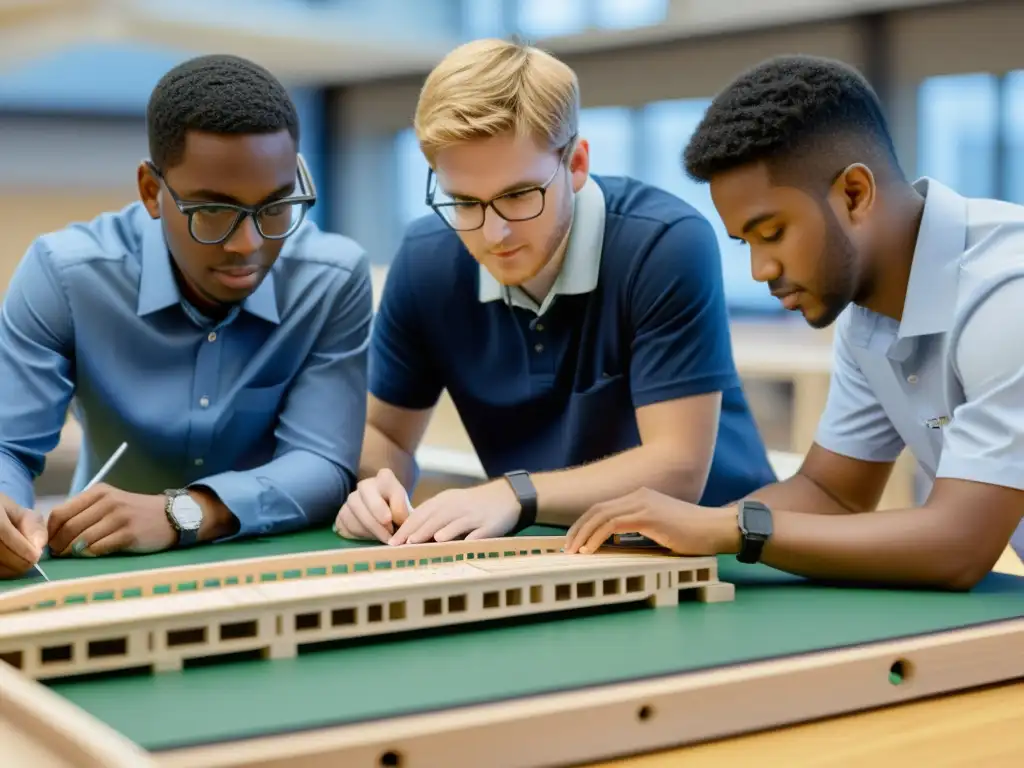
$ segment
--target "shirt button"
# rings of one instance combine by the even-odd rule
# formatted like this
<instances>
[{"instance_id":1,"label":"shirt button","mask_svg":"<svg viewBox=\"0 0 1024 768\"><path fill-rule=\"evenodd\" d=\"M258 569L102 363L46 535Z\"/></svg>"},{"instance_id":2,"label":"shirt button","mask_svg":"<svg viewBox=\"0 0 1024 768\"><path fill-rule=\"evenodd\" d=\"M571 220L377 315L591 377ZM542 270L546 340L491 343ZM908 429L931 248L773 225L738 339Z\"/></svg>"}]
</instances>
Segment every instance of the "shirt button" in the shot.
<instances>
[{"instance_id":1,"label":"shirt button","mask_svg":"<svg viewBox=\"0 0 1024 768\"><path fill-rule=\"evenodd\" d=\"M544 331L544 325L540 323L538 323L535 327L536 331L540 332Z\"/></svg>"},{"instance_id":2,"label":"shirt button","mask_svg":"<svg viewBox=\"0 0 1024 768\"><path fill-rule=\"evenodd\" d=\"M204 462L203 458L196 458L194 461L195 466L201 466L205 463Z\"/></svg>"},{"instance_id":3,"label":"shirt button","mask_svg":"<svg viewBox=\"0 0 1024 768\"><path fill-rule=\"evenodd\" d=\"M216 341L217 337L217 336L216 332L210 332L208 336L208 341L212 343Z\"/></svg>"},{"instance_id":4,"label":"shirt button","mask_svg":"<svg viewBox=\"0 0 1024 768\"><path fill-rule=\"evenodd\" d=\"M202 408L207 408L209 405L209 398L205 396L204 396L200 398L199 403Z\"/></svg>"},{"instance_id":5,"label":"shirt button","mask_svg":"<svg viewBox=\"0 0 1024 768\"><path fill-rule=\"evenodd\" d=\"M544 345L539 343L534 346L535 351L539 353L543 351L544 347Z\"/></svg>"},{"instance_id":6,"label":"shirt button","mask_svg":"<svg viewBox=\"0 0 1024 768\"><path fill-rule=\"evenodd\" d=\"M910 374L907 378L908 383L912 384L916 384L918 381L918 376L915 374Z\"/></svg>"}]
</instances>

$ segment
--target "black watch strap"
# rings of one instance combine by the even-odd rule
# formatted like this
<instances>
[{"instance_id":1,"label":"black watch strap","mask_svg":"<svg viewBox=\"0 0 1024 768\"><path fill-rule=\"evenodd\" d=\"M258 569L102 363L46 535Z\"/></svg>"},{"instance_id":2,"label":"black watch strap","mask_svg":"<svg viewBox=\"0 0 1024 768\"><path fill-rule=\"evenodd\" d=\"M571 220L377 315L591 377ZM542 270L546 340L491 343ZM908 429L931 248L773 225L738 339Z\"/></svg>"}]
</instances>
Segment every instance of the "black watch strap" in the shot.
<instances>
[{"instance_id":1,"label":"black watch strap","mask_svg":"<svg viewBox=\"0 0 1024 768\"><path fill-rule=\"evenodd\" d=\"M744 500L739 503L738 516L738 523L741 534L741 547L736 559L740 562L750 564L757 563L761 558L764 547L771 537L773 530L772 514L770 508L762 502L751 500Z\"/></svg>"},{"instance_id":2,"label":"black watch strap","mask_svg":"<svg viewBox=\"0 0 1024 768\"><path fill-rule=\"evenodd\" d=\"M524 470L513 470L504 475L516 495L520 505L520 515L515 525L508 535L515 535L535 523L537 512L537 492L528 472Z\"/></svg>"}]
</instances>

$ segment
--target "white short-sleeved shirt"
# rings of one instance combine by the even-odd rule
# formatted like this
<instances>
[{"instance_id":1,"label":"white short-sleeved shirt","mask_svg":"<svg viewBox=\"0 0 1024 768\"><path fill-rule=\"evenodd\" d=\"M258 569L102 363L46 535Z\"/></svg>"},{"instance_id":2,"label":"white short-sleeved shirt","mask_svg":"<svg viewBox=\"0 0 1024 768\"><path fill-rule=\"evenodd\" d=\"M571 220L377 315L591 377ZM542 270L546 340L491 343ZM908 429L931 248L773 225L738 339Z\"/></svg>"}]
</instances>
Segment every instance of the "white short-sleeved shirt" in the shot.
<instances>
[{"instance_id":1,"label":"white short-sleeved shirt","mask_svg":"<svg viewBox=\"0 0 1024 768\"><path fill-rule=\"evenodd\" d=\"M1024 274L1024 206L991 200L965 198L932 179L923 178L914 186L926 199L901 322L858 306L850 305L837 320L834 348L834 365L827 404L815 438L820 445L836 453L870 461L891 461L907 446L929 479L955 478L1024 489ZM1024 553L1024 524L1014 536L1015 549Z\"/></svg>"}]
</instances>

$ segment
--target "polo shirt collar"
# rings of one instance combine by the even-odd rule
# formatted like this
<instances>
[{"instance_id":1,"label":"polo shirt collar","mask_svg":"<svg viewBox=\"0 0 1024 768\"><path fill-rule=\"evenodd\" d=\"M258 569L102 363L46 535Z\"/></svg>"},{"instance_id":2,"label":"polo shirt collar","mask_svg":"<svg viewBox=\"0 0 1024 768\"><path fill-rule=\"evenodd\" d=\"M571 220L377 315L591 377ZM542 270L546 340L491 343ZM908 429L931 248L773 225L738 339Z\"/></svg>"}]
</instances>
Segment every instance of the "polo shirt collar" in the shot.
<instances>
[{"instance_id":1,"label":"polo shirt collar","mask_svg":"<svg viewBox=\"0 0 1024 768\"><path fill-rule=\"evenodd\" d=\"M598 283L604 236L606 208L604 194L597 182L589 177L575 198L573 223L569 235L564 259L557 277L543 303L538 307L527 294L516 286L506 288L500 283L481 265L479 269L479 300L483 302L509 300L514 304L541 314L547 310L557 295L585 294L594 290Z\"/></svg>"},{"instance_id":2,"label":"polo shirt collar","mask_svg":"<svg viewBox=\"0 0 1024 768\"><path fill-rule=\"evenodd\" d=\"M141 244L141 271L137 312L140 317L177 305L185 305L172 270L171 259L164 237L160 220L149 218L142 206L135 214L139 216L142 233ZM275 324L280 322L276 296L274 271L270 270L256 290L242 303L242 309L255 316Z\"/></svg>"},{"instance_id":3,"label":"polo shirt collar","mask_svg":"<svg viewBox=\"0 0 1024 768\"><path fill-rule=\"evenodd\" d=\"M948 332L953 326L961 256L966 248L967 225L966 218L966 199L934 179L923 177L912 185L926 199L914 252L901 321L897 322L860 306L851 307L851 339L860 346L891 345L889 355L898 357L907 353L901 340Z\"/></svg>"},{"instance_id":4,"label":"polo shirt collar","mask_svg":"<svg viewBox=\"0 0 1024 768\"><path fill-rule=\"evenodd\" d=\"M966 248L967 227L965 198L933 179L923 178L914 183L915 189L925 197L925 205L914 254L898 337L907 338L948 332L953 327L961 258Z\"/></svg>"}]
</instances>

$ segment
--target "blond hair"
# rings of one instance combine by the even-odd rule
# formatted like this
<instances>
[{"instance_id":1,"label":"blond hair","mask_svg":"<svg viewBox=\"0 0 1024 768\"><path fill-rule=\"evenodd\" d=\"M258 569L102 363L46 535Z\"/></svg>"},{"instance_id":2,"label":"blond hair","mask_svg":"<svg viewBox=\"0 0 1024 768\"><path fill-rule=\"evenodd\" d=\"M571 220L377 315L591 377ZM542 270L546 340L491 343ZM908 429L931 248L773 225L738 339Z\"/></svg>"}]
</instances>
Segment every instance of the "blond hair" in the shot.
<instances>
[{"instance_id":1,"label":"blond hair","mask_svg":"<svg viewBox=\"0 0 1024 768\"><path fill-rule=\"evenodd\" d=\"M528 45L496 39L482 39L463 44L448 54L428 76L421 91L414 119L414 126L421 150L432 167L438 151L455 143L491 137L510 131L519 136L530 136L542 146L557 150L567 144L577 132L579 108L579 89L576 75L570 67L544 51Z\"/></svg>"}]
</instances>

